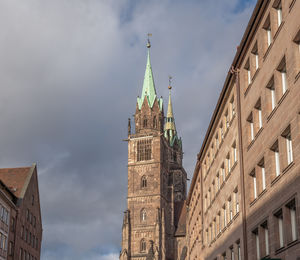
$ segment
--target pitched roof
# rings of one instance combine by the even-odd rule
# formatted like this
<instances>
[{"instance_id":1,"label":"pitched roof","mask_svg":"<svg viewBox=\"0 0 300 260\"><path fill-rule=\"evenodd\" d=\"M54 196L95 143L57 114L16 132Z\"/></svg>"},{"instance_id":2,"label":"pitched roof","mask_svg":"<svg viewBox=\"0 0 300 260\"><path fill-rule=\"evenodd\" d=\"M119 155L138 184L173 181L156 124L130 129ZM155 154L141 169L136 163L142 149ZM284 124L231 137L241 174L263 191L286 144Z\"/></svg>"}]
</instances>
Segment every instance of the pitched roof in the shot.
<instances>
[{"instance_id":1,"label":"pitched roof","mask_svg":"<svg viewBox=\"0 0 300 260\"><path fill-rule=\"evenodd\" d=\"M9 189L15 196L19 198L23 198L27 189L30 180L36 166L34 163L31 167L10 168L6 168L0 169L0 179Z\"/></svg>"}]
</instances>

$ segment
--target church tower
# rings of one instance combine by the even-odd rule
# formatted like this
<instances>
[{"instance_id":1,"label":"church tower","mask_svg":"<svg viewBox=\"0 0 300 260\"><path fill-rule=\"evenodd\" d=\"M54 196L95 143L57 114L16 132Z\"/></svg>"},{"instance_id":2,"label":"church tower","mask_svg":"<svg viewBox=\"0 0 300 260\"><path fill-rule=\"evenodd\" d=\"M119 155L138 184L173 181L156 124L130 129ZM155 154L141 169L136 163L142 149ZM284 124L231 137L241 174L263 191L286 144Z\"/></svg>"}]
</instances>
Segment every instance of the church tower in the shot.
<instances>
[{"instance_id":1,"label":"church tower","mask_svg":"<svg viewBox=\"0 0 300 260\"><path fill-rule=\"evenodd\" d=\"M167 118L164 117L163 100L157 96L150 59L150 41L148 40L147 48L148 48L146 68L141 96L137 98L136 109L134 120L135 131L131 131L131 123L129 118L128 125L128 186L127 209L124 213L122 232L122 247L120 255L120 260L129 260L133 259L144 260L160 260L175 259L175 240L174 236L178 225L177 222L179 213L177 209L179 209L178 204L182 205L186 197L186 173L182 166L182 144L181 139L177 136L171 98L171 86L169 86L169 99L168 103Z\"/></svg>"}]
</instances>

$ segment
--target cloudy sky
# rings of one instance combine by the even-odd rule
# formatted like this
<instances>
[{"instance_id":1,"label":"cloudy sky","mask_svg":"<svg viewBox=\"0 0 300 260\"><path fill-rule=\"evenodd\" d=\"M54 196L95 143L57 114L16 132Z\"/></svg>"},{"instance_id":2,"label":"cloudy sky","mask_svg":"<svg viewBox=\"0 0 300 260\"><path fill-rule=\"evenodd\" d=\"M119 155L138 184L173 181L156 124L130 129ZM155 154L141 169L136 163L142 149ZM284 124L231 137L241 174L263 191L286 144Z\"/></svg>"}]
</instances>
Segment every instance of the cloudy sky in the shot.
<instances>
[{"instance_id":1,"label":"cloudy sky","mask_svg":"<svg viewBox=\"0 0 300 260\"><path fill-rule=\"evenodd\" d=\"M71 0L0 0L0 148L0 167L14 167L30 165L36 161L38 165L39 183L44 232L43 237L42 260L77 260L81 259L102 260L117 260L120 249L122 214L126 206L127 168L127 144L122 141L127 135L127 119L135 112L136 98L141 92L146 60L146 33L152 33L151 61L158 95L167 98L168 75L173 75L173 103L177 129L183 140L185 168L191 178L198 152L229 68L256 1L251 0Z\"/></svg>"}]
</instances>

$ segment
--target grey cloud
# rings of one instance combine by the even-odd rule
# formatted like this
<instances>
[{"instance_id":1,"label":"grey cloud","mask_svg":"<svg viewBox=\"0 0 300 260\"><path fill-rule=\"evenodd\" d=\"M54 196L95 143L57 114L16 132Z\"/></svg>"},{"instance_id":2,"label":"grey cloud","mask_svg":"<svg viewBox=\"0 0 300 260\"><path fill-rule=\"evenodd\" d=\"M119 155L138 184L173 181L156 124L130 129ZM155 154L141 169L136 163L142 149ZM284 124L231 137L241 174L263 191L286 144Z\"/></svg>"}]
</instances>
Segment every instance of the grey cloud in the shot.
<instances>
[{"instance_id":1,"label":"grey cloud","mask_svg":"<svg viewBox=\"0 0 300 260\"><path fill-rule=\"evenodd\" d=\"M16 0L5 0L0 2L0 84L1 88L0 105L1 130L0 135L1 156L0 167L11 167L38 162L38 166L44 230L42 259L82 259L82 255L89 255L91 259L113 259L119 248L121 236L122 213L126 206L127 172L127 144L121 140L126 137L127 118L134 114L136 98L141 90L146 59L145 37L148 32L153 33L151 56L154 75L158 95L167 96L167 78L169 74L173 75L173 98L177 129L182 137L185 154L184 163L190 177L193 171L196 156L230 64L253 6L253 0L243 10L236 10L239 0L195 1L140 1L54 0L48 1L30 0L21 2Z\"/></svg>"}]
</instances>

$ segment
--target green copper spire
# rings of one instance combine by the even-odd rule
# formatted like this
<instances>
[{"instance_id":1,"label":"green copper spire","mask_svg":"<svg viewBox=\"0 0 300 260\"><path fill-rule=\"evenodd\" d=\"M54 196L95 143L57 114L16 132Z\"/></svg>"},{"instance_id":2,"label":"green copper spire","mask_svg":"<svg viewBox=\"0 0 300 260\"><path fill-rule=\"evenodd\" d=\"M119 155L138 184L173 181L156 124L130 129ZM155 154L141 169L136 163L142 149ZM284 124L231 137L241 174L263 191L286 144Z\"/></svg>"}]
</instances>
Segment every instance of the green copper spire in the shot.
<instances>
[{"instance_id":1,"label":"green copper spire","mask_svg":"<svg viewBox=\"0 0 300 260\"><path fill-rule=\"evenodd\" d=\"M150 59L150 49L151 45L149 39L148 40L147 47L148 49L147 62L144 79L142 93L141 97L138 97L137 100L139 110L140 110L144 101L145 97L147 97L148 103L150 107L151 108L152 108L156 98L157 100L161 111L162 109L162 99L157 98L155 86L153 76L151 64Z\"/></svg>"},{"instance_id":2,"label":"green copper spire","mask_svg":"<svg viewBox=\"0 0 300 260\"><path fill-rule=\"evenodd\" d=\"M182 140L178 139L173 112L171 96L171 90L172 88L169 84L169 97L167 115L166 120L164 128L164 134L165 138L169 141L170 145L173 146L175 141L176 139L181 147L181 141Z\"/></svg>"}]
</instances>

